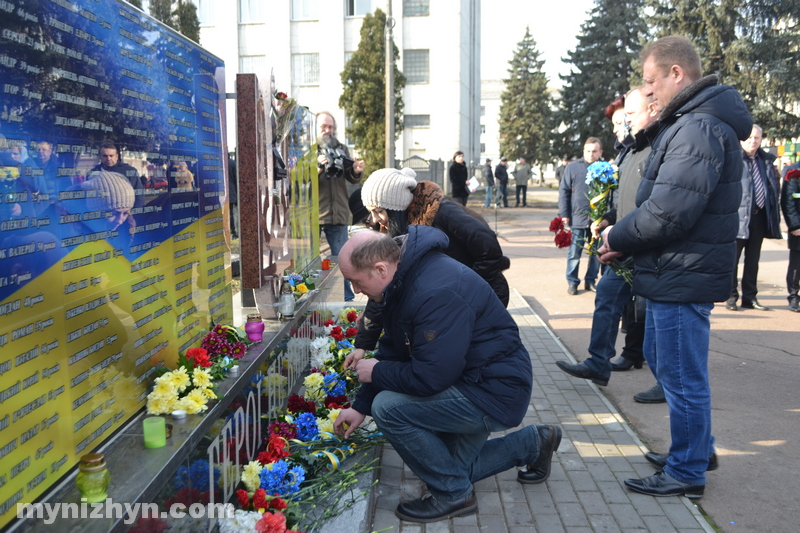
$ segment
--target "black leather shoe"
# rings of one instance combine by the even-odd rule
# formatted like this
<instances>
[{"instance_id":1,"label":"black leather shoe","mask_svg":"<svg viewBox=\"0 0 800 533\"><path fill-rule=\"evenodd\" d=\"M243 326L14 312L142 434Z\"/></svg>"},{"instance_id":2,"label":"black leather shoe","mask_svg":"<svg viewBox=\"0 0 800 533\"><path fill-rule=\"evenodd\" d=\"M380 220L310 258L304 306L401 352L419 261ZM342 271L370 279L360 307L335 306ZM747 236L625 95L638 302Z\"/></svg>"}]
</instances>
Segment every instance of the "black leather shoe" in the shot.
<instances>
[{"instance_id":1,"label":"black leather shoe","mask_svg":"<svg viewBox=\"0 0 800 533\"><path fill-rule=\"evenodd\" d=\"M660 403L666 403L666 401L663 390L660 384L657 384L647 391L634 395L634 400L639 403L653 404Z\"/></svg>"},{"instance_id":2,"label":"black leather shoe","mask_svg":"<svg viewBox=\"0 0 800 533\"><path fill-rule=\"evenodd\" d=\"M761 304L755 299L751 301L742 301L741 307L743 308L764 311L770 310L770 308Z\"/></svg>"},{"instance_id":3,"label":"black leather shoe","mask_svg":"<svg viewBox=\"0 0 800 533\"><path fill-rule=\"evenodd\" d=\"M610 363L612 371L627 371L633 368L640 369L644 366L642 361L637 361L635 362L627 358L621 356L614 361Z\"/></svg>"},{"instance_id":4,"label":"black leather shoe","mask_svg":"<svg viewBox=\"0 0 800 533\"><path fill-rule=\"evenodd\" d=\"M586 281L588 282L585 282L585 289L592 292L596 292L596 287L595 283Z\"/></svg>"},{"instance_id":5,"label":"black leather shoe","mask_svg":"<svg viewBox=\"0 0 800 533\"><path fill-rule=\"evenodd\" d=\"M577 295L578 293L578 286L576 285L571 285L568 287L568 291L567 291L569 295Z\"/></svg>"},{"instance_id":6,"label":"black leather shoe","mask_svg":"<svg viewBox=\"0 0 800 533\"><path fill-rule=\"evenodd\" d=\"M540 442L541 448L537 460L533 463L528 464L525 469L518 472L517 480L521 483L526 484L538 484L544 482L550 476L551 468L552 456L559 446L562 438L562 431L560 426L552 425L536 426L540 436Z\"/></svg>"},{"instance_id":7,"label":"black leather shoe","mask_svg":"<svg viewBox=\"0 0 800 533\"><path fill-rule=\"evenodd\" d=\"M800 312L800 300L796 299L794 299L790 301L789 305L789 309L794 312Z\"/></svg>"},{"instance_id":8,"label":"black leather shoe","mask_svg":"<svg viewBox=\"0 0 800 533\"><path fill-rule=\"evenodd\" d=\"M582 363L576 364L571 364L565 361L557 361L556 363L559 368L568 374L579 378L588 379L597 384L605 387L608 383L609 379L593 372Z\"/></svg>"},{"instance_id":9,"label":"black leather shoe","mask_svg":"<svg viewBox=\"0 0 800 533\"><path fill-rule=\"evenodd\" d=\"M476 513L478 509L477 500L473 490L468 495L453 501L441 500L430 494L416 500L398 504L395 513L397 517L404 521L420 523L428 523Z\"/></svg>"},{"instance_id":10,"label":"black leather shoe","mask_svg":"<svg viewBox=\"0 0 800 533\"><path fill-rule=\"evenodd\" d=\"M726 309L734 311L738 310L736 299L731 298L726 301Z\"/></svg>"},{"instance_id":11,"label":"black leather shoe","mask_svg":"<svg viewBox=\"0 0 800 533\"><path fill-rule=\"evenodd\" d=\"M647 452L644 457L649 462L657 467L662 468L666 465L669 454L667 453L663 453ZM719 467L716 453L709 455L709 463L706 471L714 471Z\"/></svg>"},{"instance_id":12,"label":"black leather shoe","mask_svg":"<svg viewBox=\"0 0 800 533\"><path fill-rule=\"evenodd\" d=\"M704 485L693 485L680 482L662 471L658 471L655 475L639 479L628 479L623 482L628 488L636 492L658 497L665 496L678 496L683 495L689 498L702 498L704 491Z\"/></svg>"}]
</instances>

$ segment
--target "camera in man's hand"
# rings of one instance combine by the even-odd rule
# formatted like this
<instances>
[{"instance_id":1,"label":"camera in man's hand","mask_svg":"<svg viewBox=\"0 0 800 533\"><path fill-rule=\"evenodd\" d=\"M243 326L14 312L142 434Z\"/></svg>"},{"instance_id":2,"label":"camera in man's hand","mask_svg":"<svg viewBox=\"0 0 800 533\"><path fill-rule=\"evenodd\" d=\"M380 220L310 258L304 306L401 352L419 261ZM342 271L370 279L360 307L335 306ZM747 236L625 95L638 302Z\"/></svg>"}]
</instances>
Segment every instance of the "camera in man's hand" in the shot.
<instances>
[{"instance_id":1,"label":"camera in man's hand","mask_svg":"<svg viewBox=\"0 0 800 533\"><path fill-rule=\"evenodd\" d=\"M350 172L354 164L354 160L347 157L342 149L320 148L319 154L325 156L326 160L324 164L320 163L319 167L323 169L327 178L340 178L344 176L345 172Z\"/></svg>"}]
</instances>

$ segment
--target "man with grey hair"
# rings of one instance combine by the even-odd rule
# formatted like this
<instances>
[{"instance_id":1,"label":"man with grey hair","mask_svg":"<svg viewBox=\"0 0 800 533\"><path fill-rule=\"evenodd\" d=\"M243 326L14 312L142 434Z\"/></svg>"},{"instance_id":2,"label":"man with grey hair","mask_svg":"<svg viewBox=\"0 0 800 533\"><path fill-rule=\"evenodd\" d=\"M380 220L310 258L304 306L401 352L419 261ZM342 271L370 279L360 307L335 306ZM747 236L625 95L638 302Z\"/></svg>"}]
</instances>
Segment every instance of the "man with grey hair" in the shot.
<instances>
[{"instance_id":1,"label":"man with grey hair","mask_svg":"<svg viewBox=\"0 0 800 533\"><path fill-rule=\"evenodd\" d=\"M637 208L604 231L601 261L606 263L626 252L634 255L633 293L647 298L644 355L663 388L668 406L672 442L664 468L648 478L625 480L625 485L634 491L655 496L685 495L690 498L702 498L706 482L705 472L716 462L711 425L711 394L708 376L708 355L710 335L710 314L715 302L726 301L730 293L736 250L736 237L743 165L740 142L749 137L753 122L739 93L733 87L720 85L717 75L703 77L700 57L688 38L670 35L647 45L640 53L646 96L651 96L662 110L658 121L645 130L653 148L636 197Z\"/></svg>"},{"instance_id":2,"label":"man with grey hair","mask_svg":"<svg viewBox=\"0 0 800 533\"><path fill-rule=\"evenodd\" d=\"M553 425L529 425L498 438L488 439L491 432L506 431L520 424L529 406L532 383L532 367L529 355L522 343L516 323L489 285L473 270L444 254L449 238L441 231L430 226L412 225L400 240L401 248L388 235L369 231L357 232L340 251L340 270L356 290L383 304L384 332L374 358L360 360L355 366L361 386L351 408L342 411L335 422L334 431L348 439L369 414L410 469L427 485L428 496L399 504L395 512L404 521L426 523L478 512L473 483L517 466L527 467L517 473L517 480L525 485L545 482L551 472L551 458L561 442L561 428Z\"/></svg>"},{"instance_id":3,"label":"man with grey hair","mask_svg":"<svg viewBox=\"0 0 800 533\"><path fill-rule=\"evenodd\" d=\"M741 142L744 164L742 176L742 197L739 209L739 228L736 241L737 247L736 264L733 275L733 289L725 306L730 310L737 310L737 301L739 296L737 271L740 258L744 250L744 262L742 280L741 308L764 310L770 309L757 301L757 279L762 242L764 238L781 239L779 198L780 192L780 181L777 170L774 165L776 156L761 149L763 131L761 127L754 124L749 138Z\"/></svg>"}]
</instances>

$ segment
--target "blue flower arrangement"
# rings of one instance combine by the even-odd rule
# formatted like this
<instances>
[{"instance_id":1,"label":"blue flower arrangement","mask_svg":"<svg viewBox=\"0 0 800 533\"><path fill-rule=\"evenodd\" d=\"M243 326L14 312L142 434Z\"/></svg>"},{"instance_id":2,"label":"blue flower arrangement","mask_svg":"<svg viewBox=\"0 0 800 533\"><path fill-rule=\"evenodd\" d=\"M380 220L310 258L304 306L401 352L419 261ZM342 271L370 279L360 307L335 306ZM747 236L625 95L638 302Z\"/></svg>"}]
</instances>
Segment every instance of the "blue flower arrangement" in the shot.
<instances>
[{"instance_id":1,"label":"blue flower arrangement","mask_svg":"<svg viewBox=\"0 0 800 533\"><path fill-rule=\"evenodd\" d=\"M316 418L312 413L302 413L297 417L296 422L298 437L301 441L308 442L313 441L319 438L319 430L317 425Z\"/></svg>"},{"instance_id":2,"label":"blue flower arrangement","mask_svg":"<svg viewBox=\"0 0 800 533\"><path fill-rule=\"evenodd\" d=\"M300 465L290 468L286 460L279 460L264 467L260 473L260 488L262 488L269 494L278 494L283 496L295 493L300 490L300 485L305 479L305 471Z\"/></svg>"},{"instance_id":3,"label":"blue flower arrangement","mask_svg":"<svg viewBox=\"0 0 800 533\"><path fill-rule=\"evenodd\" d=\"M209 462L206 460L199 459L186 466L179 466L174 477L174 482L177 489L186 488L191 488L202 492L209 491ZM214 467L214 484L218 484L221 474L220 470Z\"/></svg>"},{"instance_id":4,"label":"blue flower arrangement","mask_svg":"<svg viewBox=\"0 0 800 533\"><path fill-rule=\"evenodd\" d=\"M604 184L613 185L614 187L618 185L617 172L611 163L604 161L596 161L587 167L586 183L590 185L594 182L598 181Z\"/></svg>"},{"instance_id":5,"label":"blue flower arrangement","mask_svg":"<svg viewBox=\"0 0 800 533\"><path fill-rule=\"evenodd\" d=\"M330 372L325 376L324 381L324 385L330 396L340 396L346 394L346 381L341 379L338 373Z\"/></svg>"}]
</instances>

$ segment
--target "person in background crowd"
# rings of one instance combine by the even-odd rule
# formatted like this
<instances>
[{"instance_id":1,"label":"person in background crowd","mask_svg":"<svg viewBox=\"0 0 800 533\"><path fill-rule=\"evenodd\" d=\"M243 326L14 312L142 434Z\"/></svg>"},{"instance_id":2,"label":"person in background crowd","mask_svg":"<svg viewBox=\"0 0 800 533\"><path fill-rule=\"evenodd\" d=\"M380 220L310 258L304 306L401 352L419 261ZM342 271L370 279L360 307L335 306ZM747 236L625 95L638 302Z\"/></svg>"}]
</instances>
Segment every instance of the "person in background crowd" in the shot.
<instances>
[{"instance_id":1,"label":"person in background crowd","mask_svg":"<svg viewBox=\"0 0 800 533\"><path fill-rule=\"evenodd\" d=\"M566 276L568 283L568 295L578 295L580 258L586 242L590 241L589 201L587 197L588 187L586 183L586 177L588 166L602 158L602 147L599 139L595 137L589 137L584 144L583 157L567 165L559 190L559 215L564 221L565 225L571 228L573 235L572 242L568 251ZM599 272L599 263L596 256L589 255L587 271L585 275L585 290L596 292L596 283Z\"/></svg>"},{"instance_id":2,"label":"person in background crowd","mask_svg":"<svg viewBox=\"0 0 800 533\"><path fill-rule=\"evenodd\" d=\"M636 195L637 208L603 232L603 244L599 250L604 264L629 252L634 258L633 293L648 298L644 354L663 388L668 407L672 443L664 464L660 453L644 456L661 469L653 476L625 480L625 485L633 491L655 496L683 495L696 499L704 495L706 471L717 467L711 419L711 393L708 376L708 356L710 337L710 315L715 303L729 298L735 258L743 163L739 141L749 138L753 123L742 97L733 87L720 85L717 75L703 77L700 57L688 38L669 35L645 46L640 54L646 96L652 96L661 110L659 120L645 130L653 149Z\"/></svg>"},{"instance_id":3,"label":"person in background crowd","mask_svg":"<svg viewBox=\"0 0 800 533\"><path fill-rule=\"evenodd\" d=\"M479 505L472 485L480 480L520 465L526 468L517 472L518 483L540 484L550 476L552 456L561 442L562 429L555 425L528 425L513 432L509 430L522 422L530 400L532 377L531 359L521 341L517 325L488 285L471 269L440 252L448 246L446 235L436 228L411 225L406 236L394 239L376 232L360 231L343 247L340 264L343 275L352 282L354 289L367 295L371 300L383 303L387 327L375 357L357 362L356 369L361 386L351 407L340 412L333 426L336 433L347 439L369 415L406 464L426 485L429 495L399 504L394 513L403 521L425 523L477 513ZM506 435L488 440L491 432L507 431Z\"/></svg>"},{"instance_id":4,"label":"person in background crowd","mask_svg":"<svg viewBox=\"0 0 800 533\"><path fill-rule=\"evenodd\" d=\"M789 249L789 260L786 279L789 305L789 309L794 312L800 312L800 296L798 292L800 288L800 163L796 163L787 167L784 176L781 197L781 206L783 214L789 233L787 242Z\"/></svg>"},{"instance_id":5,"label":"person in background crowd","mask_svg":"<svg viewBox=\"0 0 800 533\"><path fill-rule=\"evenodd\" d=\"M515 185L515 196L516 200L515 207L520 207L520 196L522 208L527 206L527 185L532 176L531 166L526 161L525 157L520 157L518 160L512 173L514 175Z\"/></svg>"},{"instance_id":6,"label":"person in background crowd","mask_svg":"<svg viewBox=\"0 0 800 533\"><path fill-rule=\"evenodd\" d=\"M779 204L780 188L777 170L774 166L776 157L760 148L763 135L761 127L754 124L749 138L741 143L745 165L742 177L742 197L739 210L739 229L736 240L737 248L736 263L733 273L733 286L731 294L726 303L728 310L737 310L737 301L739 296L737 271L740 258L744 250L744 264L742 278L742 298L741 307L749 309L766 310L770 309L757 301L757 278L763 238L782 239L780 227L780 211Z\"/></svg>"},{"instance_id":7,"label":"person in background crowd","mask_svg":"<svg viewBox=\"0 0 800 533\"><path fill-rule=\"evenodd\" d=\"M322 112L317 115L318 138L317 136L318 154L319 216L320 231L324 233L330 248L330 254L335 257L339 255L340 250L348 238L348 226L350 219L350 214L348 204L347 182L358 185L362 180L364 168L364 160L353 159L352 165L342 167L339 172L332 175L326 170L328 166L328 154L332 151L342 152L348 160L350 156L349 149L336 138L337 128L334 117L328 112ZM344 301L351 301L355 298L350 285L345 279L344 288Z\"/></svg>"},{"instance_id":8,"label":"person in background crowd","mask_svg":"<svg viewBox=\"0 0 800 533\"><path fill-rule=\"evenodd\" d=\"M449 178L452 190L451 194L452 198L466 207L468 197L470 193L467 186L468 176L467 168L464 161L465 157L463 152L457 150L453 157L453 162L449 169Z\"/></svg>"},{"instance_id":9,"label":"person in background crowd","mask_svg":"<svg viewBox=\"0 0 800 533\"><path fill-rule=\"evenodd\" d=\"M493 199L493 194L495 185L495 181L493 172L491 164L492 160L489 158L487 158L483 169L484 175L484 182L486 189L486 193L484 205L484 208L489 208Z\"/></svg>"},{"instance_id":10,"label":"person in background crowd","mask_svg":"<svg viewBox=\"0 0 800 533\"><path fill-rule=\"evenodd\" d=\"M500 205L502 200L502 207L509 207L508 200L508 187L509 177L507 171L507 158L502 156L499 163L495 168L495 176L498 188L499 188L497 204Z\"/></svg>"}]
</instances>

